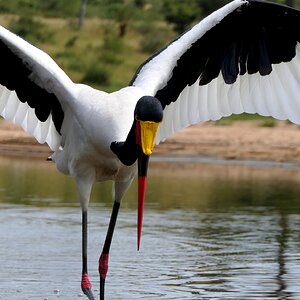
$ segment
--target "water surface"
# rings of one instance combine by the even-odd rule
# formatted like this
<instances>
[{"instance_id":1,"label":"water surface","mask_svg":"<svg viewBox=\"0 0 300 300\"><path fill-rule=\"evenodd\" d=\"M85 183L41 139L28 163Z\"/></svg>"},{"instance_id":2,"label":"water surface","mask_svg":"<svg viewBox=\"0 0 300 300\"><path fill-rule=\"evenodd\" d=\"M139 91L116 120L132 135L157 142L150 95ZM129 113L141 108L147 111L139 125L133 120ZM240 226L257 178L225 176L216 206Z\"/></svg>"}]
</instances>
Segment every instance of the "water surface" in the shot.
<instances>
[{"instance_id":1,"label":"water surface","mask_svg":"<svg viewBox=\"0 0 300 300\"><path fill-rule=\"evenodd\" d=\"M112 247L110 266L107 282L107 299L287 299L300 299L300 170L294 165L233 165L223 164L213 165L201 162L176 163L153 161L150 168L141 252L136 252L136 183L131 187L122 204ZM27 160L0 158L0 299L84 299L80 290L81 256L81 216L74 184L71 179L58 173L51 163L38 160ZM112 204L110 183L96 184L93 191L89 216L89 265L90 277L97 295L98 289L97 261L101 250Z\"/></svg>"}]
</instances>

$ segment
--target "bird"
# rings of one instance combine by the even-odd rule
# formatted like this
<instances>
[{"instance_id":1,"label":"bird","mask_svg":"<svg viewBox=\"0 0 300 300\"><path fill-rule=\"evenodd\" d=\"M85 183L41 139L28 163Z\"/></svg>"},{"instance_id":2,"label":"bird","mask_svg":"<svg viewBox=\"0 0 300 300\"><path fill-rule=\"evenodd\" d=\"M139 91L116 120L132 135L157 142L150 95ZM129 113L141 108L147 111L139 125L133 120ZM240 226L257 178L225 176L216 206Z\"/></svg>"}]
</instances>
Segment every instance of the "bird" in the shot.
<instances>
[{"instance_id":1,"label":"bird","mask_svg":"<svg viewBox=\"0 0 300 300\"><path fill-rule=\"evenodd\" d=\"M88 209L92 187L95 181L113 181L113 207L103 248L99 259L100 299L105 300L105 281L108 270L109 253L121 201L134 178L138 176L138 197L137 243L140 248L148 166L149 159L158 144L182 129L190 125L211 120L216 120L233 114L254 113L300 124L300 12L294 8L261 0L234 0L215 11L154 54L141 64L127 86L110 93L98 90L84 84L74 83L49 55L3 27L0 27L1 70L0 75L0 113L4 118L13 122L35 137L39 143L47 143L53 152L50 159L54 161L59 171L74 178L82 212L82 262L81 289L88 299L94 299L87 269L87 227Z\"/></svg>"}]
</instances>

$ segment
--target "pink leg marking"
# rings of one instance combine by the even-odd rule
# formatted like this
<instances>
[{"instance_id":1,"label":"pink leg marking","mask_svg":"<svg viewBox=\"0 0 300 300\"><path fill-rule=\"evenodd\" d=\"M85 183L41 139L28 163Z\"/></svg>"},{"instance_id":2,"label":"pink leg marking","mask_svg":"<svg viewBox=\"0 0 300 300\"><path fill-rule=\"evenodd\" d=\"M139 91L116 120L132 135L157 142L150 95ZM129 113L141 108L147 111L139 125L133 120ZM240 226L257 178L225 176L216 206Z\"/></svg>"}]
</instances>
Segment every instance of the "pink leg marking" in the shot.
<instances>
[{"instance_id":1,"label":"pink leg marking","mask_svg":"<svg viewBox=\"0 0 300 300\"><path fill-rule=\"evenodd\" d=\"M91 282L90 284L89 278L87 273L86 273L82 274L82 276L81 285L82 289L91 289L92 287Z\"/></svg>"},{"instance_id":2,"label":"pink leg marking","mask_svg":"<svg viewBox=\"0 0 300 300\"><path fill-rule=\"evenodd\" d=\"M106 254L102 253L99 259L99 267L98 271L99 269L100 278L105 279L108 271L108 266L109 254Z\"/></svg>"}]
</instances>

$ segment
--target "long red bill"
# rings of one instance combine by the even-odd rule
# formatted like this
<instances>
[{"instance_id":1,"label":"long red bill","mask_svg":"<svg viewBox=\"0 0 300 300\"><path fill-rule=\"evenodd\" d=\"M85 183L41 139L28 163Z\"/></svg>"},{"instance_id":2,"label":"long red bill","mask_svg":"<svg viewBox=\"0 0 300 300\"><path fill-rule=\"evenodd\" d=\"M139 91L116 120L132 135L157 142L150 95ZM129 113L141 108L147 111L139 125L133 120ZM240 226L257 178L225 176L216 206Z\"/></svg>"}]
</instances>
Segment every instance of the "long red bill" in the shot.
<instances>
[{"instance_id":1,"label":"long red bill","mask_svg":"<svg viewBox=\"0 0 300 300\"><path fill-rule=\"evenodd\" d=\"M137 247L139 251L140 245L142 232L142 228L144 209L144 204L146 188L146 176L140 176L138 179L138 220L137 227L138 225L137 232Z\"/></svg>"},{"instance_id":2,"label":"long red bill","mask_svg":"<svg viewBox=\"0 0 300 300\"><path fill-rule=\"evenodd\" d=\"M138 217L137 224L137 245L138 251L140 248L141 239L142 231L142 225L143 221L144 207L146 188L146 179L148 166L149 156L146 155L141 152L138 159L138 214L137 219Z\"/></svg>"}]
</instances>

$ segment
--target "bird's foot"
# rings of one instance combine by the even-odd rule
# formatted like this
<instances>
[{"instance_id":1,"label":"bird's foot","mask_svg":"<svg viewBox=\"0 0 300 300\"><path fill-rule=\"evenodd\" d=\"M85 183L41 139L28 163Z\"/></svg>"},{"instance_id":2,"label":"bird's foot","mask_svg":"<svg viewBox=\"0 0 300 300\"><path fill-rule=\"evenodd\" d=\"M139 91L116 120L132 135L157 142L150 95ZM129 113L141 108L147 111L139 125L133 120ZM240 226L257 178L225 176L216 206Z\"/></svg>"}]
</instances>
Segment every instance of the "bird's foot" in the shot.
<instances>
[{"instance_id":1,"label":"bird's foot","mask_svg":"<svg viewBox=\"0 0 300 300\"><path fill-rule=\"evenodd\" d=\"M83 293L86 295L89 300L95 300L95 299L93 295L92 290L89 288L82 288Z\"/></svg>"},{"instance_id":2,"label":"bird's foot","mask_svg":"<svg viewBox=\"0 0 300 300\"><path fill-rule=\"evenodd\" d=\"M90 300L95 300L95 299L92 292L92 286L89 280L88 274L86 273L85 272L82 276L81 284L81 288L83 292L87 297Z\"/></svg>"}]
</instances>

